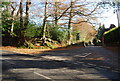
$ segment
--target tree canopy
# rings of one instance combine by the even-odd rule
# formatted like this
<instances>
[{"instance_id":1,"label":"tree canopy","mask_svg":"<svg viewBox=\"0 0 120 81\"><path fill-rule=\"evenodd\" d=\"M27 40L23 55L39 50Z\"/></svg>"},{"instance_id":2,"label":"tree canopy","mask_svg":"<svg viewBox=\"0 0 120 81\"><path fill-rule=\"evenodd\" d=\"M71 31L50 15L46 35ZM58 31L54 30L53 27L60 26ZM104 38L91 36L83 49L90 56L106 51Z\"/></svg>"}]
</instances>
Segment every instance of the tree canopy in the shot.
<instances>
[{"instance_id":1,"label":"tree canopy","mask_svg":"<svg viewBox=\"0 0 120 81\"><path fill-rule=\"evenodd\" d=\"M59 43L64 43L69 44L76 43L82 41L91 41L95 35L96 32L92 23L97 20L97 15L95 14L99 14L99 10L100 8L97 1L96 3L86 1L82 2L78 0L74 1L68 1L64 0L60 2L54 1L56 2L50 2L47 0L43 2L36 2L28 0L26 1L21 0L20 2L4 2L0 3L2 5L0 5L2 9L2 16L1 20L2 26L2 35L4 42L3 40L3 44L8 45L8 44L13 45L12 44L18 45L22 45L28 47L32 44L32 45L36 45L36 43L39 43L39 45L46 45L47 42L51 42L52 44L55 40L56 41ZM10 40L9 44L7 41L7 40ZM78 33L80 33L80 36L78 36ZM79 39L79 41L77 40L75 39ZM80 38L75 38L78 37Z\"/></svg>"}]
</instances>

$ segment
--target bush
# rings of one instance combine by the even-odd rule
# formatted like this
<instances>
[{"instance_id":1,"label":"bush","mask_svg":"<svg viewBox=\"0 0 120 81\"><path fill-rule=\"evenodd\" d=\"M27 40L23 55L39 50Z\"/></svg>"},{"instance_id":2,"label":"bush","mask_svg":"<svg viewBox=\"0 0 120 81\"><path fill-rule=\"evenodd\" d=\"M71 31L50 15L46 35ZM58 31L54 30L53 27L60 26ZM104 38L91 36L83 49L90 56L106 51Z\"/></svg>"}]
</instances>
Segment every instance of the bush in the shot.
<instances>
[{"instance_id":1,"label":"bush","mask_svg":"<svg viewBox=\"0 0 120 81\"><path fill-rule=\"evenodd\" d=\"M119 34L120 28L120 27L117 27L113 28L110 30L104 33L104 43L107 44L117 44L119 42L120 32Z\"/></svg>"},{"instance_id":2,"label":"bush","mask_svg":"<svg viewBox=\"0 0 120 81\"><path fill-rule=\"evenodd\" d=\"M18 46L20 47L16 47L19 48L26 48L26 46Z\"/></svg>"},{"instance_id":3,"label":"bush","mask_svg":"<svg viewBox=\"0 0 120 81\"><path fill-rule=\"evenodd\" d=\"M95 38L93 40L93 44L96 46L102 46L103 45L101 41L99 39Z\"/></svg>"},{"instance_id":4,"label":"bush","mask_svg":"<svg viewBox=\"0 0 120 81\"><path fill-rule=\"evenodd\" d=\"M52 49L57 48L53 45L52 44L52 43L46 42L46 46Z\"/></svg>"},{"instance_id":5,"label":"bush","mask_svg":"<svg viewBox=\"0 0 120 81\"><path fill-rule=\"evenodd\" d=\"M40 31L41 33L40 27L37 27L33 24L29 23L27 28L25 32L25 36L30 37L28 38L36 37L40 36Z\"/></svg>"},{"instance_id":6,"label":"bush","mask_svg":"<svg viewBox=\"0 0 120 81\"><path fill-rule=\"evenodd\" d=\"M51 27L49 30L49 34L51 39L54 40L58 41L60 43L64 42L65 41L66 41L67 34L66 33L64 30L60 29L57 27Z\"/></svg>"}]
</instances>

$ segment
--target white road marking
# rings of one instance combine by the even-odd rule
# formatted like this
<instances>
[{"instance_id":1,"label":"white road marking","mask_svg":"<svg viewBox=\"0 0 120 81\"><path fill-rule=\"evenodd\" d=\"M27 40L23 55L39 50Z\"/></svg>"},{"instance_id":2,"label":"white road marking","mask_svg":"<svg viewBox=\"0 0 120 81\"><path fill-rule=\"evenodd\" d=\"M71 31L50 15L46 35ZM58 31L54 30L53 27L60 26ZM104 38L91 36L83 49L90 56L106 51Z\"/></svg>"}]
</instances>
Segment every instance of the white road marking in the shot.
<instances>
[{"instance_id":1,"label":"white road marking","mask_svg":"<svg viewBox=\"0 0 120 81\"><path fill-rule=\"evenodd\" d=\"M88 67L88 65L82 64L82 66Z\"/></svg>"},{"instance_id":2,"label":"white road marking","mask_svg":"<svg viewBox=\"0 0 120 81\"><path fill-rule=\"evenodd\" d=\"M2 60L2 56L0 56L0 60Z\"/></svg>"},{"instance_id":3,"label":"white road marking","mask_svg":"<svg viewBox=\"0 0 120 81\"><path fill-rule=\"evenodd\" d=\"M94 67L96 68L104 70L110 69L110 67L104 66L98 66L99 67ZM111 70L114 72L119 72L120 69L114 69L116 70ZM88 63L88 65L97 66L95 64Z\"/></svg>"},{"instance_id":4,"label":"white road marking","mask_svg":"<svg viewBox=\"0 0 120 81\"><path fill-rule=\"evenodd\" d=\"M78 63L73 63L76 64L80 64Z\"/></svg>"},{"instance_id":5,"label":"white road marking","mask_svg":"<svg viewBox=\"0 0 120 81\"><path fill-rule=\"evenodd\" d=\"M95 64L88 63L86 64L93 66L97 66Z\"/></svg>"},{"instance_id":6,"label":"white road marking","mask_svg":"<svg viewBox=\"0 0 120 81\"><path fill-rule=\"evenodd\" d=\"M120 71L112 70L114 72L118 72Z\"/></svg>"},{"instance_id":7,"label":"white road marking","mask_svg":"<svg viewBox=\"0 0 120 81\"><path fill-rule=\"evenodd\" d=\"M120 69L117 68L116 70L120 71Z\"/></svg>"},{"instance_id":8,"label":"white road marking","mask_svg":"<svg viewBox=\"0 0 120 81\"><path fill-rule=\"evenodd\" d=\"M98 69L107 70L104 68L98 67L94 67Z\"/></svg>"},{"instance_id":9,"label":"white road marking","mask_svg":"<svg viewBox=\"0 0 120 81\"><path fill-rule=\"evenodd\" d=\"M110 69L110 67L104 66L99 66L105 68Z\"/></svg>"},{"instance_id":10,"label":"white road marking","mask_svg":"<svg viewBox=\"0 0 120 81\"><path fill-rule=\"evenodd\" d=\"M61 61L67 60L71 60L71 58L69 58L61 56L42 56L40 57L52 60L61 60L59 61L63 60Z\"/></svg>"},{"instance_id":11,"label":"white road marking","mask_svg":"<svg viewBox=\"0 0 120 81\"><path fill-rule=\"evenodd\" d=\"M16 64L9 61L5 60L7 62L11 64Z\"/></svg>"},{"instance_id":12,"label":"white road marking","mask_svg":"<svg viewBox=\"0 0 120 81\"><path fill-rule=\"evenodd\" d=\"M91 54L93 53L85 53L82 55L75 55L75 57L86 57L90 55Z\"/></svg>"},{"instance_id":13,"label":"white road marking","mask_svg":"<svg viewBox=\"0 0 120 81\"><path fill-rule=\"evenodd\" d=\"M82 64L85 62L81 62L77 61L77 63Z\"/></svg>"},{"instance_id":14,"label":"white road marking","mask_svg":"<svg viewBox=\"0 0 120 81\"><path fill-rule=\"evenodd\" d=\"M45 78L46 79L52 80L52 78L46 76L36 72L33 72L36 74L40 76Z\"/></svg>"}]
</instances>

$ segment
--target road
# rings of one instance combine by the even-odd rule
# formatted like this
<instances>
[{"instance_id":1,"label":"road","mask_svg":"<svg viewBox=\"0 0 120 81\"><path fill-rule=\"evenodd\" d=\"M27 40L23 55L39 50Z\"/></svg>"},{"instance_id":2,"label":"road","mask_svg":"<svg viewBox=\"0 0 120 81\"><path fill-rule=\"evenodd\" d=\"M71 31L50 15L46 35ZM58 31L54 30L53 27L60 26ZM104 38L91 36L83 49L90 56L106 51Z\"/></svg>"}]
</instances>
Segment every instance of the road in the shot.
<instances>
[{"instance_id":1,"label":"road","mask_svg":"<svg viewBox=\"0 0 120 81\"><path fill-rule=\"evenodd\" d=\"M34 55L30 54L29 55L25 54L20 54L8 51L2 50L2 81L14 80L15 81L37 81L35 80L42 81L105 81L111 81L115 80L119 81L119 74L120 70L119 65L118 59L119 60L118 54L113 53L101 47L95 46L87 46L89 47L82 48L78 48L70 50L57 50L47 51L41 54Z\"/></svg>"}]
</instances>

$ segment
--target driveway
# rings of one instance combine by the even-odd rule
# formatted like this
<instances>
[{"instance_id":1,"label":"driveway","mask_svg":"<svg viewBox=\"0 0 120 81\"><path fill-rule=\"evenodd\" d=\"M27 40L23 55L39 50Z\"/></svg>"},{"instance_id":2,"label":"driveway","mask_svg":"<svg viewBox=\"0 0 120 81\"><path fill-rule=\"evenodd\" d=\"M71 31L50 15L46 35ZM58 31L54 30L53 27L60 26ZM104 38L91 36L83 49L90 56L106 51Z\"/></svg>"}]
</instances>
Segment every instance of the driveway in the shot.
<instances>
[{"instance_id":1,"label":"driveway","mask_svg":"<svg viewBox=\"0 0 120 81\"><path fill-rule=\"evenodd\" d=\"M119 78L119 74L120 70L118 61L119 59L119 58L118 54L113 53L101 47L95 46L87 46L89 47L82 48L78 48L70 50L56 50L47 51L41 54L34 55L32 54L20 54L8 51L2 51L2 74L2 81L11 80L19 81L28 80L35 81L33 80L44 81L42 80L49 81L82 81L84 80L91 81L95 80L100 81L106 80L109 81L118 80Z\"/></svg>"}]
</instances>

